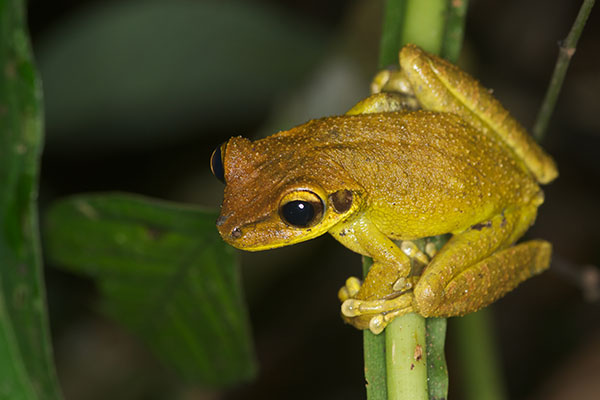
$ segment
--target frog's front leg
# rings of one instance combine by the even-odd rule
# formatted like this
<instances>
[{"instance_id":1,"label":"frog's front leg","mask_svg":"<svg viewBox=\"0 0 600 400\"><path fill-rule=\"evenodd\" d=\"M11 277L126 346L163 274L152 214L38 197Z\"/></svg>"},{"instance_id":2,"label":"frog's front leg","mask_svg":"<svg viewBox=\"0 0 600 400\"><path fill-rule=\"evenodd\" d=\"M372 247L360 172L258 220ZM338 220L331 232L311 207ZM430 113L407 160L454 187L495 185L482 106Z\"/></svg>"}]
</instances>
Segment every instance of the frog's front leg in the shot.
<instances>
[{"instance_id":1,"label":"frog's front leg","mask_svg":"<svg viewBox=\"0 0 600 400\"><path fill-rule=\"evenodd\" d=\"M344 245L355 252L373 258L373 265L357 293L349 284L350 297L365 300L381 299L392 296L398 292L399 285L398 280L405 280L407 284L400 289L408 289L410 285L408 277L411 272L411 260L404 252L372 223L366 214L362 213L348 221L340 223L330 229L329 233Z\"/></svg>"},{"instance_id":2,"label":"frog's front leg","mask_svg":"<svg viewBox=\"0 0 600 400\"><path fill-rule=\"evenodd\" d=\"M429 263L434 254L431 247L425 249L427 253L423 253L413 241L405 240L400 243L396 243L402 251L411 261L411 276L407 277L401 276L395 281L391 288L394 292L387 297L394 297L400 293L405 291L413 287L419 277L413 276L415 268L420 271ZM368 291L363 290L361 295L358 294L362 285L362 281L355 277L349 277L342 288L338 291L338 298L343 302L349 298L365 297L364 292L373 292L372 290ZM377 269L385 273L386 268L383 263L376 263L375 268L371 268L373 272L367 281L372 282L377 282L381 281ZM386 270L393 271L393 267Z\"/></svg>"},{"instance_id":3,"label":"frog's front leg","mask_svg":"<svg viewBox=\"0 0 600 400\"><path fill-rule=\"evenodd\" d=\"M330 232L335 238L347 247L356 252L373 258L373 263L362 284L358 279L353 277L348 279L345 286L339 291L338 296L342 302L342 313L347 321L359 329L365 329L378 330L376 321L383 316L396 311L401 310L405 313L409 311L411 301L409 297L403 297L402 293L406 292L412 288L416 282L416 278L410 276L412 267L411 257L422 263L420 258L427 257L421 253L408 255L401 249L378 229L369 219L363 214L349 221L343 222L333 227Z\"/></svg>"}]
</instances>

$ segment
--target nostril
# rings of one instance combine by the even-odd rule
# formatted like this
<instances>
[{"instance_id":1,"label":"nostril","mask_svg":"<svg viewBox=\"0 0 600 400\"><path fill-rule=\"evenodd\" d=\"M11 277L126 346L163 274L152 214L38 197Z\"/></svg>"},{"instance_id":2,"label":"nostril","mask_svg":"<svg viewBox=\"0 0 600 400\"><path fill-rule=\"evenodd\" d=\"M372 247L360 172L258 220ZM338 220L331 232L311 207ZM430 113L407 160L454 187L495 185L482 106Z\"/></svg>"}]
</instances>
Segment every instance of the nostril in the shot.
<instances>
[{"instance_id":1,"label":"nostril","mask_svg":"<svg viewBox=\"0 0 600 400\"><path fill-rule=\"evenodd\" d=\"M231 233L231 237L233 237L235 239L240 238L242 236L242 232L240 228L237 227L233 229Z\"/></svg>"},{"instance_id":2,"label":"nostril","mask_svg":"<svg viewBox=\"0 0 600 400\"><path fill-rule=\"evenodd\" d=\"M220 226L223 225L228 218L228 216L220 215L216 221L216 226Z\"/></svg>"}]
</instances>

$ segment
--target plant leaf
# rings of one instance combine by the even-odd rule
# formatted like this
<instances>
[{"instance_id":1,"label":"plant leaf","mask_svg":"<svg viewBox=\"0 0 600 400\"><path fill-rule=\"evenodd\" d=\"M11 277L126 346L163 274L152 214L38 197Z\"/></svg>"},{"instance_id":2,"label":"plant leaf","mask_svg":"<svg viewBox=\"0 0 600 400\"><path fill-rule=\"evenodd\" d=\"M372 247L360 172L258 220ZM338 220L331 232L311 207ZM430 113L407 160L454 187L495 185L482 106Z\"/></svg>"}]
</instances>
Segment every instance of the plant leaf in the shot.
<instances>
[{"instance_id":1,"label":"plant leaf","mask_svg":"<svg viewBox=\"0 0 600 400\"><path fill-rule=\"evenodd\" d=\"M184 379L212 386L222 386L250 379L255 373L254 357L234 251L221 240L214 225L216 212L166 203L137 196L121 194L79 195L60 201L54 205L48 213L46 235L50 259L75 273L82 273L95 279L102 294L101 305L104 311L138 335L162 361L176 369Z\"/></svg>"},{"instance_id":2,"label":"plant leaf","mask_svg":"<svg viewBox=\"0 0 600 400\"><path fill-rule=\"evenodd\" d=\"M0 1L0 399L61 399L53 364L41 268L37 208L36 204L39 162L43 140L40 85L32 61L29 39L25 27L25 6L23 0Z\"/></svg>"}]
</instances>

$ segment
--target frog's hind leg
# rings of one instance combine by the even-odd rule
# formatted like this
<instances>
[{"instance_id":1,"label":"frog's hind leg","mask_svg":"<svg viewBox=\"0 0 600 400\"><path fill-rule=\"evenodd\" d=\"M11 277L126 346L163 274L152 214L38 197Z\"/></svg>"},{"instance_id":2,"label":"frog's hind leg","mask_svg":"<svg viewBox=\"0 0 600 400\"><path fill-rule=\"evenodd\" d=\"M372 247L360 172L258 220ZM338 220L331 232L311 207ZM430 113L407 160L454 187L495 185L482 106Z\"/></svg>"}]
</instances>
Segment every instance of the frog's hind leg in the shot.
<instances>
[{"instance_id":1,"label":"frog's hind leg","mask_svg":"<svg viewBox=\"0 0 600 400\"><path fill-rule=\"evenodd\" d=\"M414 309L424 316L453 316L475 311L491 303L514 288L524 280L546 269L549 265L551 253L551 243L539 240L530 241L511 247L512 243L521 236L534 220L536 215L536 205L508 209L488 221L475 225L465 232L455 234L434 258L424 271L414 290Z\"/></svg>"},{"instance_id":2,"label":"frog's hind leg","mask_svg":"<svg viewBox=\"0 0 600 400\"><path fill-rule=\"evenodd\" d=\"M425 316L457 316L476 311L490 304L513 289L519 284L529 278L544 271L549 266L551 253L551 244L541 240L533 240L502 250L463 270L452 278L444 288L437 300L434 304L422 300L428 298L422 294L431 288L426 285L417 285L415 291L416 307L419 313Z\"/></svg>"}]
</instances>

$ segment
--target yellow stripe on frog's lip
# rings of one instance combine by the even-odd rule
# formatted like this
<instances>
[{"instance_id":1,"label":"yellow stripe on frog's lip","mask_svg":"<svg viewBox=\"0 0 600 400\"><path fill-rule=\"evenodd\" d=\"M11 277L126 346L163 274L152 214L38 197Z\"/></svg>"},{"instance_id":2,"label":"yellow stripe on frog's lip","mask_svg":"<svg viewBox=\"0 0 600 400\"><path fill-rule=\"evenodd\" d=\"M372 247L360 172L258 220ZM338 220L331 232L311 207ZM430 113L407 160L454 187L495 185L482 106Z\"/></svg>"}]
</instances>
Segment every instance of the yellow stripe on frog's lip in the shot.
<instances>
[{"instance_id":1,"label":"yellow stripe on frog's lip","mask_svg":"<svg viewBox=\"0 0 600 400\"><path fill-rule=\"evenodd\" d=\"M238 249L251 252L256 252L266 250L274 249L276 248L288 246L297 243L295 242L283 242L278 244L262 245L255 246L249 247L239 246L234 242L228 242L229 244Z\"/></svg>"},{"instance_id":2,"label":"yellow stripe on frog's lip","mask_svg":"<svg viewBox=\"0 0 600 400\"><path fill-rule=\"evenodd\" d=\"M247 244L242 243L243 234L239 239L223 238L227 243L236 248L241 250L253 252L273 249L296 244L318 237L328 232L329 228L322 228L316 229L315 227L302 230L303 234L288 239L284 239L276 241L271 237L272 242L267 244ZM242 234L245 228L241 228Z\"/></svg>"}]
</instances>

